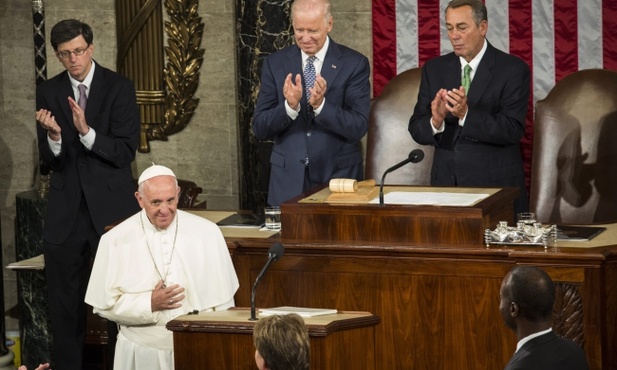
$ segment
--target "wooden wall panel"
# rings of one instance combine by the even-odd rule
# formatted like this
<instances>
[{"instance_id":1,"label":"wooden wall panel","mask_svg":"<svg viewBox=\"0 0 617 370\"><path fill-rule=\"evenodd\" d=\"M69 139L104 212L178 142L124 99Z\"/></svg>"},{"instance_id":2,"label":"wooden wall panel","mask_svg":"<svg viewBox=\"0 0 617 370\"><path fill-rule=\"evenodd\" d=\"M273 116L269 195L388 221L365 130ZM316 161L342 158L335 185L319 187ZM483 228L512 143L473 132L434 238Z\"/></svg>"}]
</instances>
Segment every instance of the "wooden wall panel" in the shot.
<instances>
[{"instance_id":1,"label":"wooden wall panel","mask_svg":"<svg viewBox=\"0 0 617 370\"><path fill-rule=\"evenodd\" d=\"M614 332L602 326L615 323L615 294L607 287L617 285L615 264L606 265L605 251L591 251L575 253L539 248L467 246L461 248L376 246L287 243L285 256L270 267L257 289L257 307L269 307L287 305L330 308L371 312L381 318L381 323L375 327L375 362L378 369L448 370L453 369L502 369L515 350L517 340L514 333L504 324L499 312L499 290L503 276L516 264L533 264L544 268L560 286L561 311L583 316L582 325L575 334L580 336L592 369L602 369L603 364L617 365ZM269 243L236 243L234 260L241 282L235 303L239 306L250 306L250 288L266 260ZM568 300L578 294L581 306L575 306ZM568 318L560 318L563 324Z\"/></svg>"}]
</instances>

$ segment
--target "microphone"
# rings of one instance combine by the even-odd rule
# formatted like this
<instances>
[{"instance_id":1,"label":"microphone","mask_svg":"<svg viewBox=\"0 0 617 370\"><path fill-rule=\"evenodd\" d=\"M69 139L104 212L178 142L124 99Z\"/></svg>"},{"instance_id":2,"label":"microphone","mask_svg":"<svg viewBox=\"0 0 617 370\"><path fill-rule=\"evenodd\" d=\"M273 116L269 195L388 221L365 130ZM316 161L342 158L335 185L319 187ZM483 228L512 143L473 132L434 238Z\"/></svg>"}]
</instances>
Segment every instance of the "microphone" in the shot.
<instances>
[{"instance_id":1,"label":"microphone","mask_svg":"<svg viewBox=\"0 0 617 370\"><path fill-rule=\"evenodd\" d=\"M387 174L409 163L417 163L423 160L424 156L424 152L420 149L415 149L410 152L407 159L387 169L383 174L381 180L379 195L379 205L384 207L384 196L383 191L384 181Z\"/></svg>"},{"instance_id":2,"label":"microphone","mask_svg":"<svg viewBox=\"0 0 617 370\"><path fill-rule=\"evenodd\" d=\"M256 315L255 302L256 288L262 277L272 262L278 261L284 254L284 246L279 242L273 244L270 248L268 252L268 259L266 263L258 275L252 288L251 297L251 317L248 319L252 321L257 321Z\"/></svg>"}]
</instances>

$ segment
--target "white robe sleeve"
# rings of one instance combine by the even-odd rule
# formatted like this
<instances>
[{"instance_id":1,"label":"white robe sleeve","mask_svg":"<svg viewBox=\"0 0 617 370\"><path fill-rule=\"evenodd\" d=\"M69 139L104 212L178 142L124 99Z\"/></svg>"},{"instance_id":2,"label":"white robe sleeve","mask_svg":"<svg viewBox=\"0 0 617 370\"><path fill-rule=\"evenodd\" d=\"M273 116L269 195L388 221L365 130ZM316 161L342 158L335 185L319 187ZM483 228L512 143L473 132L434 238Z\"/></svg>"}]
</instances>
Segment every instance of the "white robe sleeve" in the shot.
<instances>
[{"instance_id":1,"label":"white robe sleeve","mask_svg":"<svg viewBox=\"0 0 617 370\"><path fill-rule=\"evenodd\" d=\"M153 313L151 307L151 298L153 287L157 284L150 279L152 275L148 268L148 264L144 263L143 256L138 253L137 241L133 239L122 241L122 237L111 238L109 232L101 238L92 271L85 298L85 302L93 307L94 313L123 325L137 325L152 324L158 321L158 312Z\"/></svg>"},{"instance_id":2,"label":"white robe sleeve","mask_svg":"<svg viewBox=\"0 0 617 370\"><path fill-rule=\"evenodd\" d=\"M216 224L194 215L178 210L180 228L173 254L173 267L168 270L169 274L163 274L171 281L185 288L185 297L180 308L172 310L151 312L151 296L154 288L160 279L160 273L156 268L142 232L135 232L142 228L138 216L133 216L101 237L85 299L94 309L94 313L126 326L145 325L163 325L174 317L197 310L223 310L234 306L234 295L238 288L238 279L225 241Z\"/></svg>"}]
</instances>

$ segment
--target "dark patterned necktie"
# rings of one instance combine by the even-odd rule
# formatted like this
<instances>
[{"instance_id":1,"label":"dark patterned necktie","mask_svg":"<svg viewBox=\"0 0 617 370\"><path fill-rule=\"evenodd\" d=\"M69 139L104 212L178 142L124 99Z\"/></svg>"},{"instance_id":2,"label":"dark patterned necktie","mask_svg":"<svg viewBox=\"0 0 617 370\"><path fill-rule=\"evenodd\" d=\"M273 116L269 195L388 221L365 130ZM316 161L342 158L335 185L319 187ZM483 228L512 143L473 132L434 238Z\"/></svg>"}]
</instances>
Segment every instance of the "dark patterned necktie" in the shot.
<instances>
[{"instance_id":1,"label":"dark patterned necktie","mask_svg":"<svg viewBox=\"0 0 617 370\"><path fill-rule=\"evenodd\" d=\"M310 99L311 94L310 89L314 86L316 79L316 72L314 64L313 64L316 58L315 56L311 56L307 58L305 67L304 71L305 89L306 89L307 103Z\"/></svg>"},{"instance_id":2,"label":"dark patterned necktie","mask_svg":"<svg viewBox=\"0 0 617 370\"><path fill-rule=\"evenodd\" d=\"M81 83L78 87L80 94L78 101L78 104L85 113L87 100L86 89L86 85L82 84Z\"/></svg>"}]
</instances>

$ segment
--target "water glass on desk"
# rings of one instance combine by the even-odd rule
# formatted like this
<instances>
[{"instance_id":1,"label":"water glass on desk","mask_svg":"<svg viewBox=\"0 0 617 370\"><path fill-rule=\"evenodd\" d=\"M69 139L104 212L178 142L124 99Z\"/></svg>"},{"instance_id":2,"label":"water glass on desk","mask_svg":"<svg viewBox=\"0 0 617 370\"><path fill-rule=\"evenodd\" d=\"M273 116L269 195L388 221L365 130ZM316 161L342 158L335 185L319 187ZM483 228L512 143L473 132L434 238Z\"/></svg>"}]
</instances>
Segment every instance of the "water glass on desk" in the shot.
<instances>
[{"instance_id":1,"label":"water glass on desk","mask_svg":"<svg viewBox=\"0 0 617 370\"><path fill-rule=\"evenodd\" d=\"M520 229L527 234L534 234L537 226L536 216L534 212L525 212L517 214L517 228Z\"/></svg>"},{"instance_id":2,"label":"water glass on desk","mask_svg":"<svg viewBox=\"0 0 617 370\"><path fill-rule=\"evenodd\" d=\"M266 206L265 209L265 225L267 229L272 230L281 230L281 212L280 207L276 206Z\"/></svg>"},{"instance_id":3,"label":"water glass on desk","mask_svg":"<svg viewBox=\"0 0 617 370\"><path fill-rule=\"evenodd\" d=\"M537 222L536 220L536 216L534 212L525 212L521 213L518 213L517 217L517 221L520 222L524 223L526 225L533 225Z\"/></svg>"}]
</instances>

